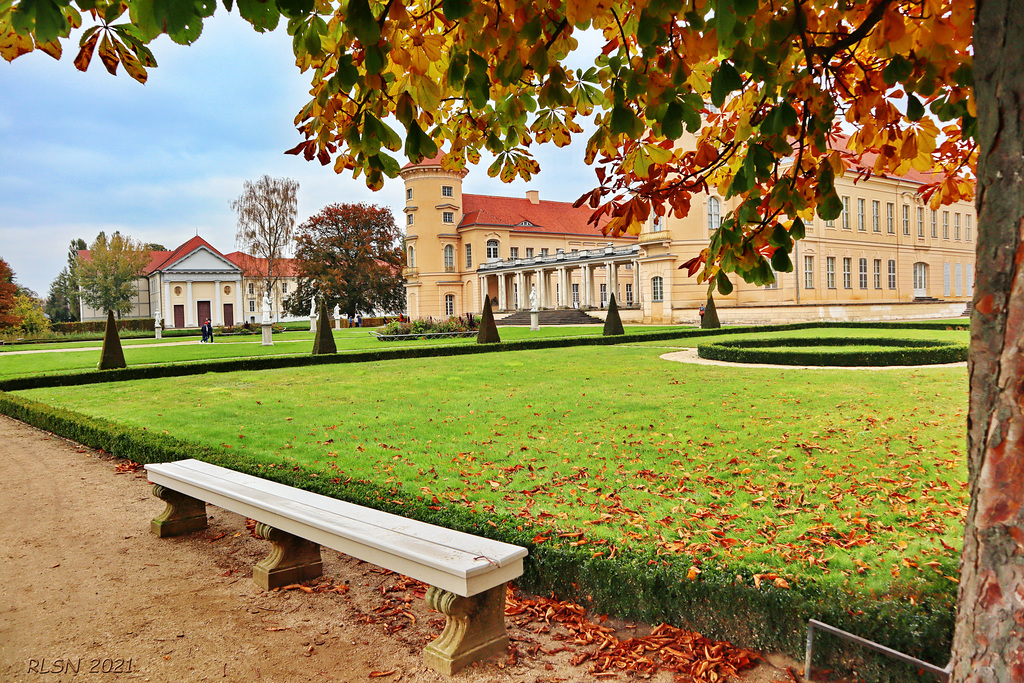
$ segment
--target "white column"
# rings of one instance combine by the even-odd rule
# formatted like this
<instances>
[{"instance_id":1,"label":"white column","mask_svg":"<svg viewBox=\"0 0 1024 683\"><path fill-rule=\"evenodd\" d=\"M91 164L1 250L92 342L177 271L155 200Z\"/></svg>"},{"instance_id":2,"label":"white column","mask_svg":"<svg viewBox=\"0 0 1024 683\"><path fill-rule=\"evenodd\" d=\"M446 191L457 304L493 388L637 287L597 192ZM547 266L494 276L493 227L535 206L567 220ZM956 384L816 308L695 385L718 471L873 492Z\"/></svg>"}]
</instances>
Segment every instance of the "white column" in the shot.
<instances>
[{"instance_id":1,"label":"white column","mask_svg":"<svg viewBox=\"0 0 1024 683\"><path fill-rule=\"evenodd\" d=\"M639 261L633 261L633 277L634 289L633 293L634 297L634 304L636 305L640 303L641 280L640 273L640 265Z\"/></svg>"},{"instance_id":2,"label":"white column","mask_svg":"<svg viewBox=\"0 0 1024 683\"><path fill-rule=\"evenodd\" d=\"M507 310L507 277L505 273L501 272L498 275L498 300L499 298L498 306L499 310Z\"/></svg>"},{"instance_id":3,"label":"white column","mask_svg":"<svg viewBox=\"0 0 1024 683\"><path fill-rule=\"evenodd\" d=\"M212 316L212 324L217 325L219 320L221 325L227 324L223 319L223 309L221 295L221 281L217 280L214 283L215 291L214 310Z\"/></svg>"},{"instance_id":4,"label":"white column","mask_svg":"<svg viewBox=\"0 0 1024 683\"><path fill-rule=\"evenodd\" d=\"M535 276L537 288L538 302L538 308L546 308L546 287L544 279L544 274L542 269L535 270Z\"/></svg>"},{"instance_id":5,"label":"white column","mask_svg":"<svg viewBox=\"0 0 1024 683\"><path fill-rule=\"evenodd\" d=\"M608 297L610 302L612 294L615 296L617 305L621 305L620 298L617 289L618 285L617 272L617 264L613 262L606 263Z\"/></svg>"},{"instance_id":6,"label":"white column","mask_svg":"<svg viewBox=\"0 0 1024 683\"><path fill-rule=\"evenodd\" d=\"M173 307L171 304L169 284L164 276L161 274L163 295L161 313L164 320L164 328L173 327L174 323ZM170 324L166 323L170 320Z\"/></svg>"},{"instance_id":7,"label":"white column","mask_svg":"<svg viewBox=\"0 0 1024 683\"><path fill-rule=\"evenodd\" d=\"M488 292L487 283L487 275L480 275L479 278L480 293L479 302L479 309L481 313L483 310L484 302L485 298L489 296Z\"/></svg>"},{"instance_id":8,"label":"white column","mask_svg":"<svg viewBox=\"0 0 1024 683\"><path fill-rule=\"evenodd\" d=\"M230 322L233 324L240 320L245 320L246 311L243 310L243 280L241 279L234 281L235 301L234 314L235 320Z\"/></svg>"},{"instance_id":9,"label":"white column","mask_svg":"<svg viewBox=\"0 0 1024 683\"><path fill-rule=\"evenodd\" d=\"M195 303L193 299L192 281L188 280L186 284L185 324L186 327L193 327L197 326L195 322L196 311L195 310Z\"/></svg>"},{"instance_id":10,"label":"white column","mask_svg":"<svg viewBox=\"0 0 1024 683\"><path fill-rule=\"evenodd\" d=\"M670 267L666 272L664 278L664 283L663 316L667 318L668 323L672 323L672 270Z\"/></svg>"},{"instance_id":11,"label":"white column","mask_svg":"<svg viewBox=\"0 0 1024 683\"><path fill-rule=\"evenodd\" d=\"M517 289L518 301L514 302L517 310L524 308L525 288L525 279L523 271L520 271L515 274Z\"/></svg>"}]
</instances>

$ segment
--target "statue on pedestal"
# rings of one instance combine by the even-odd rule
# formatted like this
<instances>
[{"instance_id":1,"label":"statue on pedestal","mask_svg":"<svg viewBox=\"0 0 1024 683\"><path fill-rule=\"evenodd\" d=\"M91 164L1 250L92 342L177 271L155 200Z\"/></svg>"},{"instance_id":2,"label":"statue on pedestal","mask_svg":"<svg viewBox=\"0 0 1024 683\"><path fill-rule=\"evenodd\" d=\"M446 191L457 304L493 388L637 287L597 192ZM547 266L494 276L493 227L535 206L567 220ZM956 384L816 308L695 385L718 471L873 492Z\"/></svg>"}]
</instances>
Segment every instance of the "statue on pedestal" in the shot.
<instances>
[{"instance_id":1,"label":"statue on pedestal","mask_svg":"<svg viewBox=\"0 0 1024 683\"><path fill-rule=\"evenodd\" d=\"M262 301L262 310L263 322L270 322L269 319L271 312L272 302L270 297L269 292L265 292Z\"/></svg>"},{"instance_id":2,"label":"statue on pedestal","mask_svg":"<svg viewBox=\"0 0 1024 683\"><path fill-rule=\"evenodd\" d=\"M531 290L529 296L530 305L531 311L538 311L538 298L536 289L536 285L531 285Z\"/></svg>"}]
</instances>

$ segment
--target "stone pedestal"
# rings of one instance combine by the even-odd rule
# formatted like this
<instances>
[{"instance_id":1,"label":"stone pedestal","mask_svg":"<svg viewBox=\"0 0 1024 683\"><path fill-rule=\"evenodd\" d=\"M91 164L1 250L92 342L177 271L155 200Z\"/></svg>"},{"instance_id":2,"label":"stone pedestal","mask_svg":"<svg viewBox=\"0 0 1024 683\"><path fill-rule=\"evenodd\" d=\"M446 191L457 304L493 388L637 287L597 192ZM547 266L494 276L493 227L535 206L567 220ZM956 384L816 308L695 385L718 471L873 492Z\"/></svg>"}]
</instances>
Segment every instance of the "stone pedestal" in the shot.
<instances>
[{"instance_id":1,"label":"stone pedestal","mask_svg":"<svg viewBox=\"0 0 1024 683\"><path fill-rule=\"evenodd\" d=\"M530 314L530 331L539 331L540 328L539 323L539 311L533 310Z\"/></svg>"},{"instance_id":2,"label":"stone pedestal","mask_svg":"<svg viewBox=\"0 0 1024 683\"><path fill-rule=\"evenodd\" d=\"M253 581L265 590L269 590L319 577L322 573L322 563L319 545L262 523L256 523L256 533L272 543L273 548L269 556L254 566Z\"/></svg>"},{"instance_id":3,"label":"stone pedestal","mask_svg":"<svg viewBox=\"0 0 1024 683\"><path fill-rule=\"evenodd\" d=\"M425 599L428 606L444 614L447 618L443 632L437 639L428 644L424 653L424 666L449 677L466 666L493 656L502 656L507 649L508 639L504 622L504 610L506 594L506 584L502 584L482 593L471 597L462 597L432 586L427 591Z\"/></svg>"},{"instance_id":4,"label":"stone pedestal","mask_svg":"<svg viewBox=\"0 0 1024 683\"><path fill-rule=\"evenodd\" d=\"M310 333L311 333L315 335L317 330L317 320L315 317L311 317L310 322Z\"/></svg>"},{"instance_id":5,"label":"stone pedestal","mask_svg":"<svg viewBox=\"0 0 1024 683\"><path fill-rule=\"evenodd\" d=\"M341 316L337 316L334 320L334 329L336 330L340 330L342 329L341 322Z\"/></svg>"},{"instance_id":6,"label":"stone pedestal","mask_svg":"<svg viewBox=\"0 0 1024 683\"><path fill-rule=\"evenodd\" d=\"M166 502L166 507L163 513L151 521L151 532L159 537L176 536L207 528L206 506L204 502L158 484L153 487L153 495Z\"/></svg>"},{"instance_id":7,"label":"stone pedestal","mask_svg":"<svg viewBox=\"0 0 1024 683\"><path fill-rule=\"evenodd\" d=\"M155 327L155 338L158 339L162 339L162 326L158 323Z\"/></svg>"},{"instance_id":8,"label":"stone pedestal","mask_svg":"<svg viewBox=\"0 0 1024 683\"><path fill-rule=\"evenodd\" d=\"M262 323L262 346L270 346L274 345L272 338L272 324L268 322Z\"/></svg>"}]
</instances>

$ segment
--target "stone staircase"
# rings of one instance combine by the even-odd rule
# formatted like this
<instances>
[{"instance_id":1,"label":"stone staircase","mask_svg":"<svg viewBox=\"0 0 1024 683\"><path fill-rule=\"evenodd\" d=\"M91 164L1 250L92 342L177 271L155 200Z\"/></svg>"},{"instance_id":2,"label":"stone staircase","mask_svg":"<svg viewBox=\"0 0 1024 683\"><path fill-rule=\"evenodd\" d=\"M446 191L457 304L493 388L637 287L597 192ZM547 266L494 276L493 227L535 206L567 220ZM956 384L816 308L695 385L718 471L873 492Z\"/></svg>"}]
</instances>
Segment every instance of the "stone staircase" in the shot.
<instances>
[{"instance_id":1,"label":"stone staircase","mask_svg":"<svg viewBox=\"0 0 1024 683\"><path fill-rule=\"evenodd\" d=\"M577 309L558 309L554 310L538 310L538 321L540 326L574 325L603 325L604 320L589 315L584 311ZM497 326L507 326L516 325L527 326L531 325L530 310L521 310L502 318L494 320Z\"/></svg>"}]
</instances>

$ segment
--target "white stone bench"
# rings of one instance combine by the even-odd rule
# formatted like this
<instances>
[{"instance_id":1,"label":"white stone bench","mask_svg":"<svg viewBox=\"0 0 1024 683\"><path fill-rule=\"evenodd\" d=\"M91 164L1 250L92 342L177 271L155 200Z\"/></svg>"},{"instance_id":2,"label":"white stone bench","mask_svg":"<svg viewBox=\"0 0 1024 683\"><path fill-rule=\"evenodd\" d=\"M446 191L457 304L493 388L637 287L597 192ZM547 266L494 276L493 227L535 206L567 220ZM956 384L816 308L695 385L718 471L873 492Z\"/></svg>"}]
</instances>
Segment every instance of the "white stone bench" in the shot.
<instances>
[{"instance_id":1,"label":"white stone bench","mask_svg":"<svg viewBox=\"0 0 1024 683\"><path fill-rule=\"evenodd\" d=\"M445 614L448 620L440 637L426 646L424 664L446 676L473 662L504 652L508 641L504 623L506 583L522 574L527 549L356 505L199 461L193 459L145 466L155 495L168 503L164 513L152 520L151 531L162 538L207 528L206 502L258 521L257 533L274 544L270 555L255 566L253 578L265 591L322 575L321 545L430 584L426 599L429 606Z\"/></svg>"}]
</instances>

